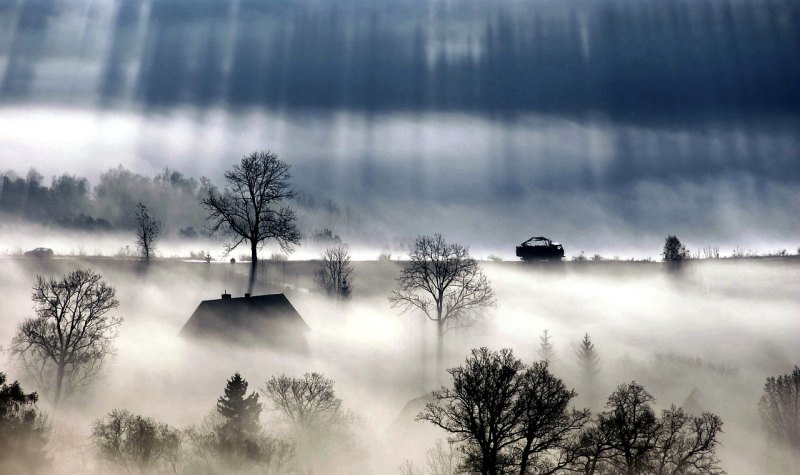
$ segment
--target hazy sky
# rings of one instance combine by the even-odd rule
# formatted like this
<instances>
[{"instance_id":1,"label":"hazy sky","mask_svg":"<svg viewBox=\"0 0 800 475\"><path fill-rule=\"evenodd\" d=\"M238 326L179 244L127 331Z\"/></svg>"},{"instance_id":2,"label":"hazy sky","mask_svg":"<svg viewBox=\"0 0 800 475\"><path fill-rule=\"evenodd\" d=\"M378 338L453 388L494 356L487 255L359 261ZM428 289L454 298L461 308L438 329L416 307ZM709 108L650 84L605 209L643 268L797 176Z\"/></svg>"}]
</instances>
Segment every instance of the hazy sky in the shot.
<instances>
[{"instance_id":1,"label":"hazy sky","mask_svg":"<svg viewBox=\"0 0 800 475\"><path fill-rule=\"evenodd\" d=\"M400 237L439 230L489 248L512 245L534 234L546 234L577 247L612 251L638 248L667 233L680 233L695 249L707 244L763 248L797 246L800 197L800 4L790 1L547 1L457 1L217 0L0 1L0 170L37 168L47 176L68 171L92 177L117 164L151 175L166 166L219 180L225 167L253 149L271 149L293 165L297 187L351 206L375 223L375 228Z\"/></svg>"}]
</instances>

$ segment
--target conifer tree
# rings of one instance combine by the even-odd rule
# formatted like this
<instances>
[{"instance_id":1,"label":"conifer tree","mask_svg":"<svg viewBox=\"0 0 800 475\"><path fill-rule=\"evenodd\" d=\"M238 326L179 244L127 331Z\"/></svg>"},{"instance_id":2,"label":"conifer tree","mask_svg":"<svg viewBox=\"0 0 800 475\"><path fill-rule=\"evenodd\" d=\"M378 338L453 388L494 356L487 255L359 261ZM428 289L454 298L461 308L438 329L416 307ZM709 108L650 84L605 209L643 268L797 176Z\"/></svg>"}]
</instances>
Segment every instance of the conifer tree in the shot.
<instances>
[{"instance_id":1,"label":"conifer tree","mask_svg":"<svg viewBox=\"0 0 800 475\"><path fill-rule=\"evenodd\" d=\"M258 435L260 431L259 417L263 406L258 401L259 395L254 392L247 396L248 383L237 371L227 383L224 396L219 397L217 404L217 412L226 419L221 428L221 438L229 444L240 445Z\"/></svg>"},{"instance_id":2,"label":"conifer tree","mask_svg":"<svg viewBox=\"0 0 800 475\"><path fill-rule=\"evenodd\" d=\"M599 372L599 356L587 332L582 341L577 354L584 376L588 380L593 380Z\"/></svg>"},{"instance_id":3,"label":"conifer tree","mask_svg":"<svg viewBox=\"0 0 800 475\"><path fill-rule=\"evenodd\" d=\"M538 353L541 359L547 361L552 361L554 357L555 353L553 345L550 341L550 337L549 333L547 329L545 329L540 337L540 347Z\"/></svg>"}]
</instances>

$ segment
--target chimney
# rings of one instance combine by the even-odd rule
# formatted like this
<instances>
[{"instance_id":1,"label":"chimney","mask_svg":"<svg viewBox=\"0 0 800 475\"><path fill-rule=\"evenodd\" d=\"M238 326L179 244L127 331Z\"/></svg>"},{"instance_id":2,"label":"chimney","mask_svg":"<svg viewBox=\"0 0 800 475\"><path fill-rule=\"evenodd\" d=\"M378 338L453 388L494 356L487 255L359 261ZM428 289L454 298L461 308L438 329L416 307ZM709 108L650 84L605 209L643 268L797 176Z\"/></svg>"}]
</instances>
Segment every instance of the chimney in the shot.
<instances>
[{"instance_id":1,"label":"chimney","mask_svg":"<svg viewBox=\"0 0 800 475\"><path fill-rule=\"evenodd\" d=\"M249 293L245 293L244 296L244 298L250 298L251 296L251 294Z\"/></svg>"},{"instance_id":2,"label":"chimney","mask_svg":"<svg viewBox=\"0 0 800 475\"><path fill-rule=\"evenodd\" d=\"M223 300L230 299L231 299L231 294L227 293L227 291L224 291L226 292L222 294L221 297Z\"/></svg>"}]
</instances>

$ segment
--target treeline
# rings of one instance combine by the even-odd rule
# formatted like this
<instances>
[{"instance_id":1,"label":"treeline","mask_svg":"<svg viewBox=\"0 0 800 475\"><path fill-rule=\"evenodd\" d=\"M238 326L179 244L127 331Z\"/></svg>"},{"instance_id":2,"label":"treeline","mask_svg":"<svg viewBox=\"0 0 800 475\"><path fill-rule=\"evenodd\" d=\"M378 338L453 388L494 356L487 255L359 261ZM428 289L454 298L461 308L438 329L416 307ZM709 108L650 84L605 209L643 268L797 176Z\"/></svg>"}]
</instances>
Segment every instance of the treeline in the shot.
<instances>
[{"instance_id":1,"label":"treeline","mask_svg":"<svg viewBox=\"0 0 800 475\"><path fill-rule=\"evenodd\" d=\"M48 183L44 176L32 167L24 177L12 171L0 172L0 213L18 217L33 222L53 226L90 231L135 230L137 203L143 203L152 215L157 217L163 223L165 232L187 238L194 238L203 235L206 213L199 202L216 186L207 177L195 178L168 167L154 177L144 176L120 166L101 174L97 183L92 185L86 177L67 174L52 177ZM349 207L344 207L329 199L318 197L301 191L292 204L304 212L298 224L305 234L324 240L331 227L341 224L352 225L360 220Z\"/></svg>"}]
</instances>

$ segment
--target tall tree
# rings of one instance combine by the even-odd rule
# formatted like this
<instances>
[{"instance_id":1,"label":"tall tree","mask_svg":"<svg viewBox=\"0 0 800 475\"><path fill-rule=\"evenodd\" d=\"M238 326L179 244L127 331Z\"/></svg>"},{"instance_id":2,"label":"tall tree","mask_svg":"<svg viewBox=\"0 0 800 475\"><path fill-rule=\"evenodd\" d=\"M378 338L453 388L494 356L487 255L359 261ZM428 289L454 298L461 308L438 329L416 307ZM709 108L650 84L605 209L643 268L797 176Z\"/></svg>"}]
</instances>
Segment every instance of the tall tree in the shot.
<instances>
[{"instance_id":1,"label":"tall tree","mask_svg":"<svg viewBox=\"0 0 800 475\"><path fill-rule=\"evenodd\" d=\"M209 230L211 234L219 234L227 237L226 251L230 252L245 241L250 244L251 256L251 268L247 292L252 292L255 282L259 249L270 239L274 239L284 252L291 252L292 246L299 244L301 236L295 225L295 211L283 204L296 195L290 186L290 166L278 158L276 154L269 152L254 152L244 158L230 170L225 172L226 187L222 193L213 188L208 189L208 194L201 202L208 212Z\"/></svg>"},{"instance_id":2,"label":"tall tree","mask_svg":"<svg viewBox=\"0 0 800 475\"><path fill-rule=\"evenodd\" d=\"M551 335L550 337L549 332L546 328L540 337L540 345L538 351L539 357L543 360L552 362L555 355L555 351L552 343L551 342Z\"/></svg>"},{"instance_id":3,"label":"tall tree","mask_svg":"<svg viewBox=\"0 0 800 475\"><path fill-rule=\"evenodd\" d=\"M154 255L156 247L156 242L159 237L161 222L151 215L146 206L139 201L135 215L135 219L137 238L137 246L142 257L148 261Z\"/></svg>"},{"instance_id":4,"label":"tall tree","mask_svg":"<svg viewBox=\"0 0 800 475\"><path fill-rule=\"evenodd\" d=\"M767 378L764 389L764 393L760 400L759 407L762 419L769 433L779 440L793 448L796 452L800 454L800 367L795 366L791 373L774 377Z\"/></svg>"},{"instance_id":5,"label":"tall tree","mask_svg":"<svg viewBox=\"0 0 800 475\"><path fill-rule=\"evenodd\" d=\"M495 304L495 296L490 284L474 259L470 257L468 248L456 243L447 243L439 233L432 236L421 236L416 239L414 246L409 254L409 260L397 280L397 287L389 297L391 304L404 310L417 309L436 324L437 332L437 357L440 366L443 354L443 336L448 329L469 324L471 319L484 309Z\"/></svg>"},{"instance_id":6,"label":"tall tree","mask_svg":"<svg viewBox=\"0 0 800 475\"><path fill-rule=\"evenodd\" d=\"M590 402L594 399L596 380L599 373L599 357L595 348L594 344L588 334L586 333L580 344L579 348L576 354L577 355L583 378L583 385L587 398Z\"/></svg>"},{"instance_id":7,"label":"tall tree","mask_svg":"<svg viewBox=\"0 0 800 475\"><path fill-rule=\"evenodd\" d=\"M0 371L0 474L39 473L47 469L48 461L44 450L48 439L48 428L46 419L37 408L38 397L36 393L25 393L19 383L6 384L6 375Z\"/></svg>"},{"instance_id":8,"label":"tall tree","mask_svg":"<svg viewBox=\"0 0 800 475\"><path fill-rule=\"evenodd\" d=\"M117 335L122 318L108 314L120 304L115 297L115 289L102 280L101 276L89 270L76 270L59 279L38 276L33 288L33 294L36 316L25 320L21 323L12 342L12 354L22 361L27 370L45 387L52 389L55 404L60 403L65 387L70 393L89 381L100 369L106 357L114 352L112 344Z\"/></svg>"},{"instance_id":9,"label":"tall tree","mask_svg":"<svg viewBox=\"0 0 800 475\"><path fill-rule=\"evenodd\" d=\"M320 263L315 276L315 283L330 296L334 296L337 300L350 298L351 292L351 284L354 272L351 262L351 256L346 246L338 246L333 248L329 248L322 254Z\"/></svg>"},{"instance_id":10,"label":"tall tree","mask_svg":"<svg viewBox=\"0 0 800 475\"><path fill-rule=\"evenodd\" d=\"M238 440L257 435L260 430L259 418L263 405L258 401L259 396L255 391L247 396L248 382L237 372L228 380L223 396L219 397L216 408L218 413L226 419L223 429L229 437Z\"/></svg>"}]
</instances>

